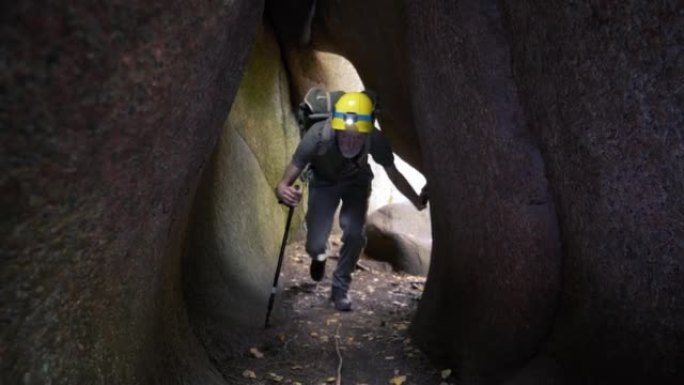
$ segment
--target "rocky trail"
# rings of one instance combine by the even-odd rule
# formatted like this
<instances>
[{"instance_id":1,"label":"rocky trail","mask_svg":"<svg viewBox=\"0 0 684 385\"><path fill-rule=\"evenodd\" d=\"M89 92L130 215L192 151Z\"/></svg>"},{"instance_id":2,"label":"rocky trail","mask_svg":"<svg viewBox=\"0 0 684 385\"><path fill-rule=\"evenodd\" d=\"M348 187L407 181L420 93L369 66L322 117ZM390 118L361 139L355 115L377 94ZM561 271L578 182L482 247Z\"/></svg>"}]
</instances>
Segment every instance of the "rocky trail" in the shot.
<instances>
[{"instance_id":1,"label":"rocky trail","mask_svg":"<svg viewBox=\"0 0 684 385\"><path fill-rule=\"evenodd\" d=\"M451 371L434 367L412 343L408 333L409 324L422 293L425 278L394 273L384 264L362 259L355 273L351 291L354 307L352 312L337 312L330 301L330 276L337 261L331 257L326 268L326 278L318 284L310 280L308 272L308 259L300 243L293 243L288 247L279 286L277 305L286 315L273 322L267 330L254 328L243 336L246 348L235 356L216 363L223 376L232 384L258 385L263 384L317 385L324 384L347 385L408 385L451 384L455 381Z\"/></svg>"}]
</instances>

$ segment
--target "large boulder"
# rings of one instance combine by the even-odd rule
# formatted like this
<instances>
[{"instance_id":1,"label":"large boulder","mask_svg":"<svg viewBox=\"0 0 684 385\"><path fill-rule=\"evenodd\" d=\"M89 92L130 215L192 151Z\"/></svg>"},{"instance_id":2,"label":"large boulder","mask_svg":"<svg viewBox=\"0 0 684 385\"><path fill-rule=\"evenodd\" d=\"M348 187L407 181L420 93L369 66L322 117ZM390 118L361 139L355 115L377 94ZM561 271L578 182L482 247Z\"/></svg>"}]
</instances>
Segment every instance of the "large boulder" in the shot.
<instances>
[{"instance_id":1,"label":"large boulder","mask_svg":"<svg viewBox=\"0 0 684 385\"><path fill-rule=\"evenodd\" d=\"M430 218L428 210L418 211L409 202L401 204L392 204L384 206L370 214L367 220L366 230L367 242L365 249L365 254L372 259L390 263L394 270L414 275L426 276L429 268L432 245Z\"/></svg>"},{"instance_id":2,"label":"large boulder","mask_svg":"<svg viewBox=\"0 0 684 385\"><path fill-rule=\"evenodd\" d=\"M87 0L4 2L0 35L2 50L2 108L0 128L0 231L3 235L0 256L0 376L2 384L176 384L214 384L222 382L191 330L182 293L181 252L196 185L216 143L236 91L262 14L263 1L120 1L95 4Z\"/></svg>"}]
</instances>

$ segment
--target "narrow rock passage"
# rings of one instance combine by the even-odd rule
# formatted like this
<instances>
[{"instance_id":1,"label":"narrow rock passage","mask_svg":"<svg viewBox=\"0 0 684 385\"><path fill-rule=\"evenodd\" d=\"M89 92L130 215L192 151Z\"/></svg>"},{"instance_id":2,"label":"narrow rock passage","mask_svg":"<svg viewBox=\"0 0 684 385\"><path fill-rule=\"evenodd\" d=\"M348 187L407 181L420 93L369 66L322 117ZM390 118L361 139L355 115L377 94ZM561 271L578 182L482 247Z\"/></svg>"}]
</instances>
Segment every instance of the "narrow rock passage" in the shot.
<instances>
[{"instance_id":1,"label":"narrow rock passage","mask_svg":"<svg viewBox=\"0 0 684 385\"><path fill-rule=\"evenodd\" d=\"M300 384L304 385L337 384L340 354L343 362L339 384L345 385L415 384L421 385L453 383L450 373L434 367L412 343L408 335L408 326L421 295L425 279L417 276L401 275L391 272L382 264L363 259L354 275L351 292L355 307L352 312L342 313L335 310L330 302L330 277L337 260L331 259L326 267L326 278L316 285L308 276L308 259L301 243L292 243L287 250L276 305L287 314L272 323L270 328L264 331L255 326L250 335L243 336L251 346L235 358L217 362L218 368L230 384ZM264 320L254 320L260 325Z\"/></svg>"}]
</instances>

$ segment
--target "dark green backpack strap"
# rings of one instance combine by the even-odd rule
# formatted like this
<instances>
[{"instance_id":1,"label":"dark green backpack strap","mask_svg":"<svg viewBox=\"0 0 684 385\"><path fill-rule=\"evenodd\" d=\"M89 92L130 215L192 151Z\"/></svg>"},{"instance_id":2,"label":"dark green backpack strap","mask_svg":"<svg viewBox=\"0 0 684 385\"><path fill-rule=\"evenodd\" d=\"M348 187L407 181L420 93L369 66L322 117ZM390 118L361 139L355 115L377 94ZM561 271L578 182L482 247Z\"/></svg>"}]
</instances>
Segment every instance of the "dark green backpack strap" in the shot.
<instances>
[{"instance_id":1,"label":"dark green backpack strap","mask_svg":"<svg viewBox=\"0 0 684 385\"><path fill-rule=\"evenodd\" d=\"M330 121L326 121L321 129L320 139L317 150L317 155L320 156L324 155L329 150L331 146L334 141L334 133L330 123Z\"/></svg>"}]
</instances>

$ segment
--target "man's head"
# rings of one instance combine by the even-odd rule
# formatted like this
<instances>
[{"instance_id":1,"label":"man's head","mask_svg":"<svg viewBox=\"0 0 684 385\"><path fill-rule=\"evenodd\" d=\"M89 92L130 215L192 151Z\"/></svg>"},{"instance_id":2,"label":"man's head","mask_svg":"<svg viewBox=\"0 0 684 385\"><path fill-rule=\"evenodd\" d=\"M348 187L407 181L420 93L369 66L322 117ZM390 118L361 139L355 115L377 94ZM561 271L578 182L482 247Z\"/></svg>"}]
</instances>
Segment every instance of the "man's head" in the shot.
<instances>
[{"instance_id":1,"label":"man's head","mask_svg":"<svg viewBox=\"0 0 684 385\"><path fill-rule=\"evenodd\" d=\"M340 97L336 104L331 125L336 133L338 147L345 158L354 158L362 149L367 135L372 132L374 120L373 111L373 103L368 95L358 92L350 92Z\"/></svg>"}]
</instances>

